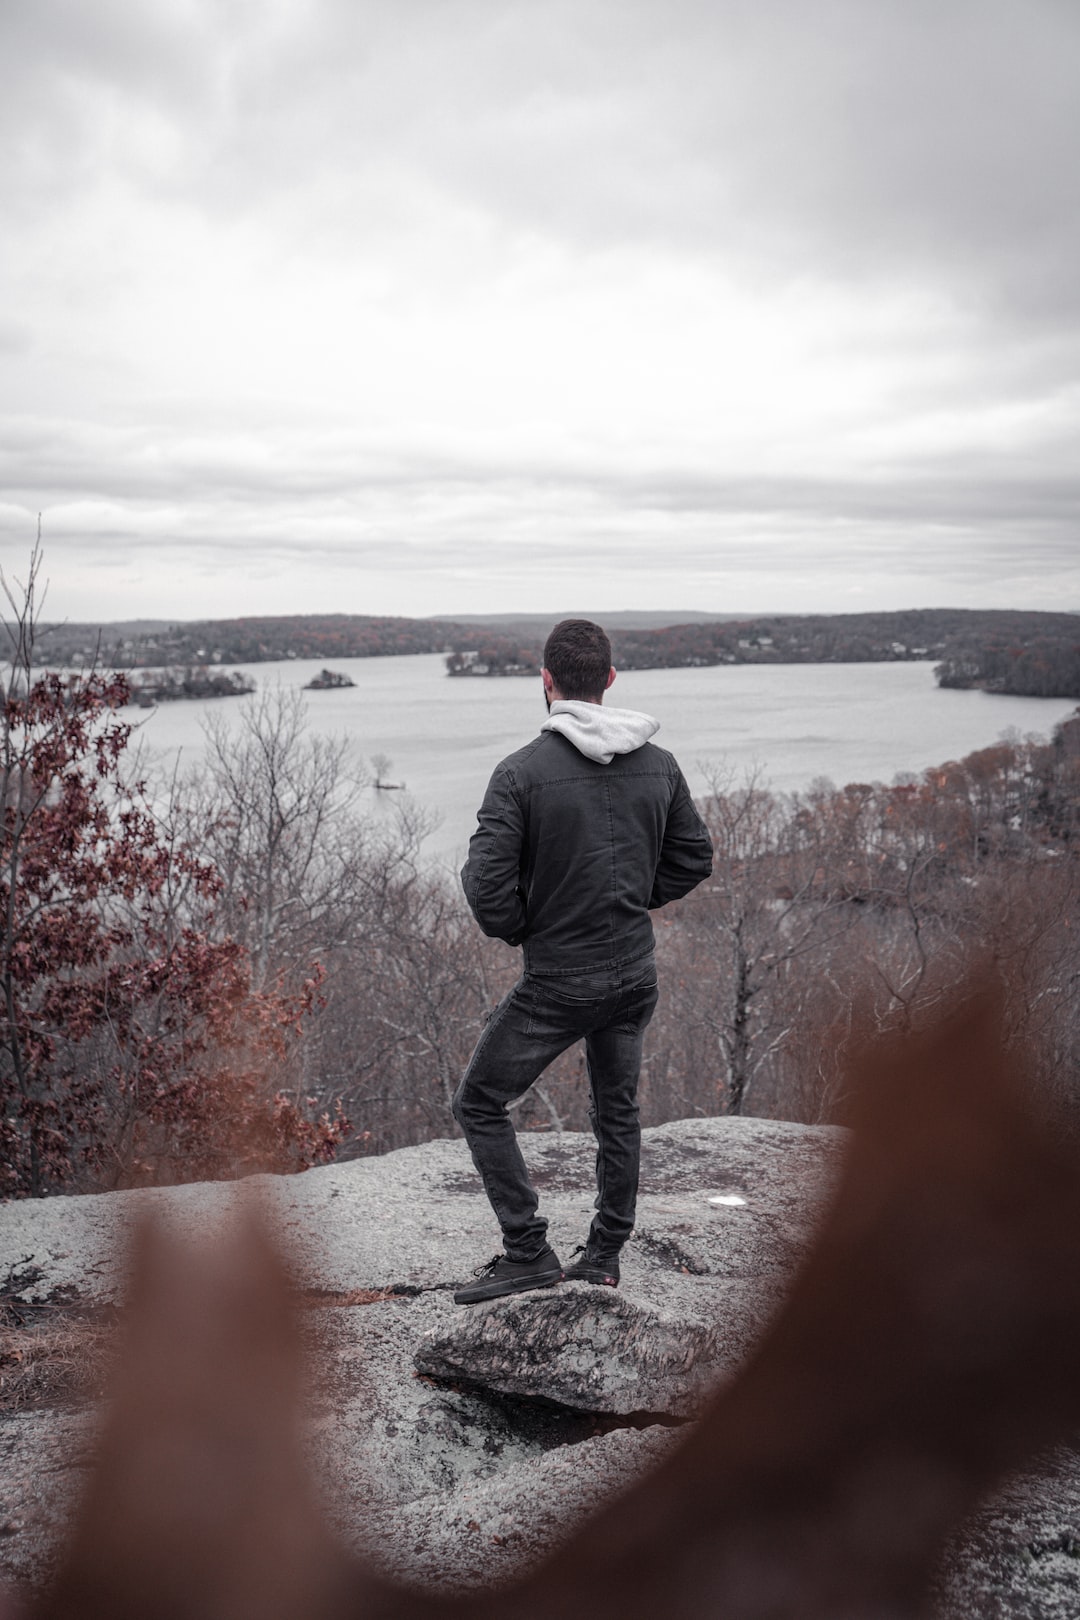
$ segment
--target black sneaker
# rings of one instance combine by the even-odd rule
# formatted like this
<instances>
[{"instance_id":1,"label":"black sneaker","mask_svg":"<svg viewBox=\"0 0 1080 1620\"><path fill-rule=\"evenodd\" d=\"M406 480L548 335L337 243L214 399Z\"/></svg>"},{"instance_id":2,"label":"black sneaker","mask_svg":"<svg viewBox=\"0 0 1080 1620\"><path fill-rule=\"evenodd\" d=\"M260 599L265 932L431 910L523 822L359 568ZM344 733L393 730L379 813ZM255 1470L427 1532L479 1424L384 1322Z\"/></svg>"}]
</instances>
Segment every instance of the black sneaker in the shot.
<instances>
[{"instance_id":1,"label":"black sneaker","mask_svg":"<svg viewBox=\"0 0 1080 1620\"><path fill-rule=\"evenodd\" d=\"M453 1297L457 1304L472 1304L509 1294L552 1285L560 1281L563 1275L561 1264L552 1248L548 1248L533 1260L522 1262L512 1260L504 1254L497 1255L475 1271L474 1276L479 1280L456 1291Z\"/></svg>"},{"instance_id":2,"label":"black sneaker","mask_svg":"<svg viewBox=\"0 0 1080 1620\"><path fill-rule=\"evenodd\" d=\"M566 1267L564 1273L564 1281L583 1280L595 1285L618 1287L620 1279L620 1271L618 1260L611 1256L603 1257L590 1250L586 1244L575 1249L571 1258L571 1264ZM579 1260L573 1261L573 1255L581 1255Z\"/></svg>"}]
</instances>

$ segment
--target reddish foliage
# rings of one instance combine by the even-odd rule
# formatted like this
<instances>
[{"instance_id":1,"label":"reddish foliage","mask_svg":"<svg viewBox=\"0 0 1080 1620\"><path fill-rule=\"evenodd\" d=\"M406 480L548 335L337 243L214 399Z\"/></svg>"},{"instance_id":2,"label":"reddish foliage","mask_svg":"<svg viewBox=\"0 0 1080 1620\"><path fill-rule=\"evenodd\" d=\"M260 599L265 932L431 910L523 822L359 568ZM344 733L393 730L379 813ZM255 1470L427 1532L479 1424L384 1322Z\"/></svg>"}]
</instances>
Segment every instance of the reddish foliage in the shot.
<instances>
[{"instance_id":1,"label":"reddish foliage","mask_svg":"<svg viewBox=\"0 0 1080 1620\"><path fill-rule=\"evenodd\" d=\"M253 990L247 953L232 937L215 937L212 907L222 883L213 865L163 836L140 785L128 786L121 771L132 728L115 714L129 696L123 676L95 674L71 677L44 674L9 692L0 715L0 1107L3 1156L0 1193L36 1195L63 1187L108 1186L302 1166L332 1156L345 1122L305 1118L303 1096L285 1094L297 1040L320 992L318 973L294 996Z\"/></svg>"}]
</instances>

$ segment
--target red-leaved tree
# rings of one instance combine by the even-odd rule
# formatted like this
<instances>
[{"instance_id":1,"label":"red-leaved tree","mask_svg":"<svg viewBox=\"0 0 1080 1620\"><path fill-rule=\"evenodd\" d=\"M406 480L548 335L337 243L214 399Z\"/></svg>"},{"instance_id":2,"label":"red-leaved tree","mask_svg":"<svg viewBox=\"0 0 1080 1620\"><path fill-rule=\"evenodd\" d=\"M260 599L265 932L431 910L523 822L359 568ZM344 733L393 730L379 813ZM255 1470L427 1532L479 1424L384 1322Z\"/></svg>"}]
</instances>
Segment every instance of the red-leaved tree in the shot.
<instances>
[{"instance_id":1,"label":"red-leaved tree","mask_svg":"<svg viewBox=\"0 0 1080 1620\"><path fill-rule=\"evenodd\" d=\"M248 954L234 938L216 933L212 906L222 884L215 867L168 832L137 785L125 782L123 767L132 727L117 714L129 697L125 677L99 672L62 676L33 668L40 550L34 548L27 584L18 596L3 582L12 613L10 670L0 713L0 1191L8 1196L296 1168L332 1156L345 1127L342 1118L311 1120L298 1080L297 1043L319 993L317 971L290 997L276 986L253 989Z\"/></svg>"}]
</instances>

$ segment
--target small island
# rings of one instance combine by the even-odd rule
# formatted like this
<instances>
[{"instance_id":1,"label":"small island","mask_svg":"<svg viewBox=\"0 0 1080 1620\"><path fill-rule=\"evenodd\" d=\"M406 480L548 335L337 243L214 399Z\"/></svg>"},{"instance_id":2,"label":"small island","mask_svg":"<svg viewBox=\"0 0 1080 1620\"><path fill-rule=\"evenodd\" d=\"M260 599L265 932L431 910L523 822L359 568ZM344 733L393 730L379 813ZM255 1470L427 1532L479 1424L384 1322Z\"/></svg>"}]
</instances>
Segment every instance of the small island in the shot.
<instances>
[{"instance_id":1,"label":"small island","mask_svg":"<svg viewBox=\"0 0 1080 1620\"><path fill-rule=\"evenodd\" d=\"M303 690L331 690L355 687L355 681L347 675L324 668L305 685Z\"/></svg>"},{"instance_id":2,"label":"small island","mask_svg":"<svg viewBox=\"0 0 1080 1620\"><path fill-rule=\"evenodd\" d=\"M532 648L523 653L518 646L498 637L479 647L467 650L456 650L444 657L447 674L453 677L539 676L541 668L541 656L539 648Z\"/></svg>"},{"instance_id":3,"label":"small island","mask_svg":"<svg viewBox=\"0 0 1080 1620\"><path fill-rule=\"evenodd\" d=\"M248 695L255 690L255 682L248 676L236 671L224 671L201 666L194 666L184 669L169 669L149 670L132 679L130 702L142 708L150 708L163 702Z\"/></svg>"}]
</instances>

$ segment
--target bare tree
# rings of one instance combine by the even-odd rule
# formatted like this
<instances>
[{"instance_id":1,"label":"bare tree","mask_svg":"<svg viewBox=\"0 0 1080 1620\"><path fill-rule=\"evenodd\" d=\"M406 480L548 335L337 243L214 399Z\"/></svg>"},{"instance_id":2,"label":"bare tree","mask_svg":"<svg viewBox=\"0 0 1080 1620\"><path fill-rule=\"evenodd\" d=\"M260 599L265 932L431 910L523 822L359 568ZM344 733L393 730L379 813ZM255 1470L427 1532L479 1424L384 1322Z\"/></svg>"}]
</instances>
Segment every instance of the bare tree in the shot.
<instances>
[{"instance_id":1,"label":"bare tree","mask_svg":"<svg viewBox=\"0 0 1080 1620\"><path fill-rule=\"evenodd\" d=\"M460 895L421 862L421 849L433 818L405 795L395 795L391 814L365 817L359 806L365 779L355 766L349 742L310 733L301 695L273 688L245 704L238 731L216 716L207 725L208 753L189 811L226 882L220 921L249 946L258 984L298 984L319 965L323 1007L305 1046L304 1092L330 1113L340 1102L356 1127L355 1146L384 1149L456 1130L448 1105L481 1018L485 979L481 947Z\"/></svg>"},{"instance_id":2,"label":"bare tree","mask_svg":"<svg viewBox=\"0 0 1080 1620\"><path fill-rule=\"evenodd\" d=\"M220 907L224 923L250 950L256 982L261 986L280 972L308 966L308 958L327 949L352 923L356 891L364 886L367 833L354 813L365 781L352 759L349 741L308 731L305 701L299 692L277 687L258 693L243 704L237 731L219 714L210 715L205 724L207 752L198 810L204 818L204 836L226 886Z\"/></svg>"},{"instance_id":3,"label":"bare tree","mask_svg":"<svg viewBox=\"0 0 1080 1620\"><path fill-rule=\"evenodd\" d=\"M714 842L714 877L680 905L677 955L689 948L697 963L674 975L681 989L682 1017L711 1031L722 1059L725 1112L741 1113L759 1074L789 1038L792 1026L784 989L803 960L821 953L852 922L843 889L835 882L819 819L792 814L791 803L762 786L753 772L739 787L717 771L703 811Z\"/></svg>"}]
</instances>

